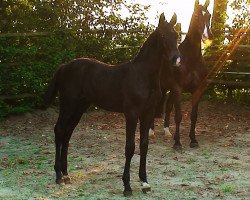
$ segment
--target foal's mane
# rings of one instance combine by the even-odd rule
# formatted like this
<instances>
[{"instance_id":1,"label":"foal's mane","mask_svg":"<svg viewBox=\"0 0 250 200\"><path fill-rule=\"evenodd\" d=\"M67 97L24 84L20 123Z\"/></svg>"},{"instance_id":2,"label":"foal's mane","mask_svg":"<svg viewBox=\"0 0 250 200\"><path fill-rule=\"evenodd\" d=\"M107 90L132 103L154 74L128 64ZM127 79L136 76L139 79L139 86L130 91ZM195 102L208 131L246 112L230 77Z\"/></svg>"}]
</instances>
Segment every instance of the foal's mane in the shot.
<instances>
[{"instance_id":1,"label":"foal's mane","mask_svg":"<svg viewBox=\"0 0 250 200\"><path fill-rule=\"evenodd\" d=\"M144 58L145 58L145 55L146 57L148 52L152 47L152 46L157 44L157 42L155 41L157 38L158 28L155 29L157 30L155 30L151 33L143 44L141 48L140 48L138 53L133 60L134 61L138 61Z\"/></svg>"}]
</instances>

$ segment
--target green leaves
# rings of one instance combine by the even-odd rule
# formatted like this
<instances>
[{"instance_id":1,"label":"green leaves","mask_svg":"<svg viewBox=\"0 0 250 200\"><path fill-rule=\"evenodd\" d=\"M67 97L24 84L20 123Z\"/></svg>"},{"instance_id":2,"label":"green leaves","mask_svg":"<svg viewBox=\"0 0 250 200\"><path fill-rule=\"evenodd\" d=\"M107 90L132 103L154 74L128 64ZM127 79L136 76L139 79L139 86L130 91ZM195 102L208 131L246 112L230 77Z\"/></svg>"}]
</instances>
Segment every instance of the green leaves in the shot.
<instances>
[{"instance_id":1,"label":"green leaves","mask_svg":"<svg viewBox=\"0 0 250 200\"><path fill-rule=\"evenodd\" d=\"M59 65L78 57L92 57L108 63L117 64L131 59L145 40L150 31L150 27L144 26L146 19L144 12L148 7L143 7L137 4L129 5L123 0L103 1L105 0L70 0L66 1L60 0L54 1L50 0L46 1L38 0L17 0L13 1L0 1L0 7L2 12L0 12L0 100L2 96L19 96L24 93L31 94L37 94L38 98L24 98L20 99L4 100L1 105L1 109L5 114L10 112L17 107L24 107L27 111L26 104L30 109L40 105L42 101L39 97L45 89L45 85L53 75ZM126 16L121 15L121 9L127 9L129 14ZM123 46L128 46L128 48L116 48L118 45ZM18 108L15 112L19 110L23 113L23 110Z\"/></svg>"}]
</instances>

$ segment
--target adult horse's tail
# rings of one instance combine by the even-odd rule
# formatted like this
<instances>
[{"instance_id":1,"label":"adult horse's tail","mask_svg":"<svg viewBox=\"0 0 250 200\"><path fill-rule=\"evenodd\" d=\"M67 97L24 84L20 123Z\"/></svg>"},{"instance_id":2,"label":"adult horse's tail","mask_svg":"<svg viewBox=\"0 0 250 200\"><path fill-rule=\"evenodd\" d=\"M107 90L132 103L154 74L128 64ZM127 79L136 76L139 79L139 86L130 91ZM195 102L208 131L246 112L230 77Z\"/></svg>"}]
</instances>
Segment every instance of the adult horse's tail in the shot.
<instances>
[{"instance_id":1,"label":"adult horse's tail","mask_svg":"<svg viewBox=\"0 0 250 200\"><path fill-rule=\"evenodd\" d=\"M57 94L58 88L57 82L58 78L58 73L59 75L60 67L56 72L53 77L50 81L48 85L48 87L43 96L44 104L45 108L49 107L49 106L54 100Z\"/></svg>"}]
</instances>

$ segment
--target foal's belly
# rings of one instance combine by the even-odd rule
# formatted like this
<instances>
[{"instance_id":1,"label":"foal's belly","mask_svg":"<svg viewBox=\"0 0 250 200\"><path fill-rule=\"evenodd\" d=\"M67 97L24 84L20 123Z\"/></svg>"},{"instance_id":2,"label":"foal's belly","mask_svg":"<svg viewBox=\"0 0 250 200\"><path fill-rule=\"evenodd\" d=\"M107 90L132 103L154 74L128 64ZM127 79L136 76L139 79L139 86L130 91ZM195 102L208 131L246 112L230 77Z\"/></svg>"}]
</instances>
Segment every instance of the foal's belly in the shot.
<instances>
[{"instance_id":1,"label":"foal's belly","mask_svg":"<svg viewBox=\"0 0 250 200\"><path fill-rule=\"evenodd\" d=\"M119 104L121 103L116 103L112 102L106 103L105 104L102 102L94 102L94 105L102 109L113 112L117 112L122 113L124 112L123 105Z\"/></svg>"},{"instance_id":2,"label":"foal's belly","mask_svg":"<svg viewBox=\"0 0 250 200\"><path fill-rule=\"evenodd\" d=\"M92 104L102 109L109 111L123 113L123 99L120 97L116 95L112 95L108 96L103 95L103 96L93 98L89 99Z\"/></svg>"}]
</instances>

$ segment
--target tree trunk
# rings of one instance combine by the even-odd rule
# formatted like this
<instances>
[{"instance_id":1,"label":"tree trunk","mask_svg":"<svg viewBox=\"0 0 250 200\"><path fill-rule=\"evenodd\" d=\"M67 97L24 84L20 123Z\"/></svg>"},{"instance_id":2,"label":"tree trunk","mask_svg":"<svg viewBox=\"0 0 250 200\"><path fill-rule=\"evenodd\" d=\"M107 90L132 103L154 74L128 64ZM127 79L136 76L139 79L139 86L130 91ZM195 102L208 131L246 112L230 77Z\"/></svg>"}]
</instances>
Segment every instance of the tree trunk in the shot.
<instances>
[{"instance_id":1,"label":"tree trunk","mask_svg":"<svg viewBox=\"0 0 250 200\"><path fill-rule=\"evenodd\" d=\"M223 44L225 37L225 31L227 15L227 10L228 0L214 0L214 4L212 22L212 30L214 37L213 45L218 45Z\"/></svg>"}]
</instances>

